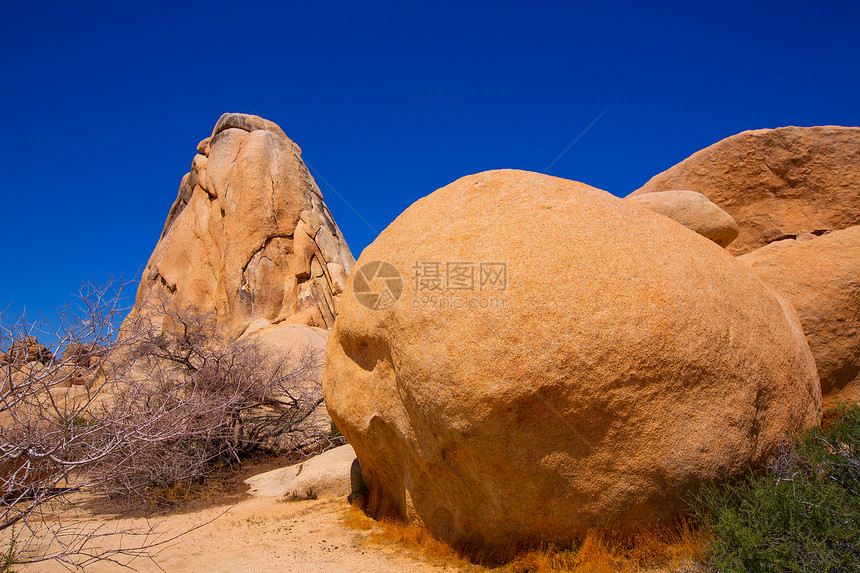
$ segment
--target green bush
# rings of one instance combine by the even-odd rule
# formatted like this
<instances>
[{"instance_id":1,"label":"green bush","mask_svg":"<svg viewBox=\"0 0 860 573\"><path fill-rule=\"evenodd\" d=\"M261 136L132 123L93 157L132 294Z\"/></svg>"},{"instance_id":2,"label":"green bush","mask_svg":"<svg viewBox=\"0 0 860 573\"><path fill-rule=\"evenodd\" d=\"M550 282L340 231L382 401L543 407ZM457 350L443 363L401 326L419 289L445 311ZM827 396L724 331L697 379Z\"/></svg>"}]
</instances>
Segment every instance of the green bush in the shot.
<instances>
[{"instance_id":1,"label":"green bush","mask_svg":"<svg viewBox=\"0 0 860 573\"><path fill-rule=\"evenodd\" d=\"M822 428L812 429L793 441L782 444L776 457L766 471L750 472L745 478L729 487L704 487L692 501L693 514L712 531L709 566L718 572L804 572L815 573L860 572L860 406L844 406L829 415Z\"/></svg>"}]
</instances>

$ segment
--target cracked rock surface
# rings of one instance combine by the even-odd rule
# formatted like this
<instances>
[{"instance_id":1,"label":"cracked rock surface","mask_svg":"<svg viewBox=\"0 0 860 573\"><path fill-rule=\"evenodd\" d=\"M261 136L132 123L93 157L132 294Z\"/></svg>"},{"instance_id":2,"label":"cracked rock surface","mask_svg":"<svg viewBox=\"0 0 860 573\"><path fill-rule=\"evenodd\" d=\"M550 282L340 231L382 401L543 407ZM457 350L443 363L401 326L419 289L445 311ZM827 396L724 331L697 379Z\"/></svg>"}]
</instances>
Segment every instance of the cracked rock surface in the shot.
<instances>
[{"instance_id":1,"label":"cracked rock surface","mask_svg":"<svg viewBox=\"0 0 860 573\"><path fill-rule=\"evenodd\" d=\"M170 210L160 238L143 273L133 313L161 300L193 306L204 312L215 311L220 324L236 337L273 324L298 324L329 329L333 324L340 295L355 261L314 180L301 159L301 149L274 123L254 115L227 113L218 120L210 137L200 142L190 170L181 180L178 195Z\"/></svg>"}]
</instances>

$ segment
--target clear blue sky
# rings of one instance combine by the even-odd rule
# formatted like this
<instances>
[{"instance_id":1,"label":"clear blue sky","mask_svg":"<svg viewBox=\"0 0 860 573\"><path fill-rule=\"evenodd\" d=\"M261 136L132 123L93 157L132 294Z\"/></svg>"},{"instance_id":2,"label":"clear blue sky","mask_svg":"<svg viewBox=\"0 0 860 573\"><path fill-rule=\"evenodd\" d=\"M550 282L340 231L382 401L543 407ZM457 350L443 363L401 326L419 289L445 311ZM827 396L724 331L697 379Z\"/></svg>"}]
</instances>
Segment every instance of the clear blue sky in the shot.
<instances>
[{"instance_id":1,"label":"clear blue sky","mask_svg":"<svg viewBox=\"0 0 860 573\"><path fill-rule=\"evenodd\" d=\"M363 215L366 225L319 176L318 183L355 256L411 202L464 175L498 167L544 171L601 113L606 112L547 172L581 181L622 196L697 150L742 130L783 125L860 124L860 5L856 2L686 2L656 7L644 2L396 3L271 2L152 3L6 3L0 23L0 64L2 71L2 175L0 307L9 313L51 313L86 281L104 282L110 275L137 278L155 244L183 174L188 170L197 145L224 111L254 113L277 122L302 148L304 159Z\"/></svg>"}]
</instances>

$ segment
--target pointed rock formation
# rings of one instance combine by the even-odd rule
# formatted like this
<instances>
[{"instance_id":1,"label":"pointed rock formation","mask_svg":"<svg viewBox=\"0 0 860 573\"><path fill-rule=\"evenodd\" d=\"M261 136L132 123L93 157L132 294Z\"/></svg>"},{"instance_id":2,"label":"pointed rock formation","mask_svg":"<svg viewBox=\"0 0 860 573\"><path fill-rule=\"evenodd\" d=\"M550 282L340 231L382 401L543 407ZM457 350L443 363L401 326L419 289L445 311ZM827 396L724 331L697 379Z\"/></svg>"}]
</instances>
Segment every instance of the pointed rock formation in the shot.
<instances>
[{"instance_id":1,"label":"pointed rock formation","mask_svg":"<svg viewBox=\"0 0 860 573\"><path fill-rule=\"evenodd\" d=\"M668 170L655 176L642 187L630 195L635 196L661 191L684 189L701 193L734 218L740 227L739 237L727 248L730 253L741 255L774 241L832 230L840 230L860 223L860 127L821 126L817 127L788 127L748 131L732 136L696 153Z\"/></svg>"},{"instance_id":2,"label":"pointed rock formation","mask_svg":"<svg viewBox=\"0 0 860 573\"><path fill-rule=\"evenodd\" d=\"M215 311L219 322L233 337L274 324L298 324L331 329L348 275L355 261L323 200L321 192L301 159L301 149L275 124L257 116L242 114L224 114L217 122L210 137L200 142L189 173L182 178L177 198L171 208L159 240L144 271L132 315L138 314L149 305L172 304L192 305L202 312Z\"/></svg>"}]
</instances>

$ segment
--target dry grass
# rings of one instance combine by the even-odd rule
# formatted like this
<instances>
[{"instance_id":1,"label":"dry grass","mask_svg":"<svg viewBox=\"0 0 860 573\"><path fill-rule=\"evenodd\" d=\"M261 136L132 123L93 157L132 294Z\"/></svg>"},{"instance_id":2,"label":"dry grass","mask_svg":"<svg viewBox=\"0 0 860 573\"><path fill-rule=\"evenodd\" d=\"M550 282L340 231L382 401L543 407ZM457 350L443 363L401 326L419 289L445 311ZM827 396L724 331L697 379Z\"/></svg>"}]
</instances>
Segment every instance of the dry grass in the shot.
<instances>
[{"instance_id":1,"label":"dry grass","mask_svg":"<svg viewBox=\"0 0 860 573\"><path fill-rule=\"evenodd\" d=\"M386 545L396 545L411 551L428 561L435 564L442 564L459 568L464 571L480 572L486 569L470 562L468 558L449 545L431 537L427 529L418 523L405 523L401 521L386 518L379 521L370 518L355 506L349 506L343 517L345 526L352 528L370 532L369 541Z\"/></svg>"},{"instance_id":2,"label":"dry grass","mask_svg":"<svg viewBox=\"0 0 860 573\"><path fill-rule=\"evenodd\" d=\"M638 531L632 536L611 536L599 531L590 531L577 549L563 549L552 546L520 551L510 550L507 554L516 554L513 559L506 559L503 566L489 567L498 561L497 556L478 552L460 550L433 538L421 524L387 519L377 521L367 516L357 508L350 506L344 515L345 526L371 532L369 540L376 543L395 544L437 564L452 566L467 571L497 571L507 573L635 573L650 571L676 571L686 564L701 562L705 556L709 535L684 520L670 526Z\"/></svg>"},{"instance_id":3,"label":"dry grass","mask_svg":"<svg viewBox=\"0 0 860 573\"><path fill-rule=\"evenodd\" d=\"M708 534L694 527L685 519L674 525L639 531L631 536L620 537L593 530L588 533L578 548L569 551L550 546L527 552L513 560L506 569L511 573L547 573L554 572L577 573L634 573L653 570L676 571L686 564L701 562L705 555L709 538Z\"/></svg>"},{"instance_id":4,"label":"dry grass","mask_svg":"<svg viewBox=\"0 0 860 573\"><path fill-rule=\"evenodd\" d=\"M530 551L514 559L507 568L510 573L554 572L613 573L627 570L619 568L619 557L616 551L597 533L590 532L577 550L559 550L551 546Z\"/></svg>"}]
</instances>

